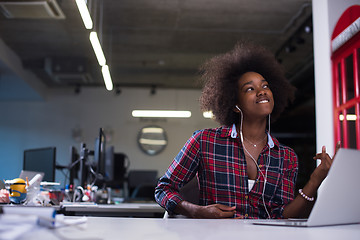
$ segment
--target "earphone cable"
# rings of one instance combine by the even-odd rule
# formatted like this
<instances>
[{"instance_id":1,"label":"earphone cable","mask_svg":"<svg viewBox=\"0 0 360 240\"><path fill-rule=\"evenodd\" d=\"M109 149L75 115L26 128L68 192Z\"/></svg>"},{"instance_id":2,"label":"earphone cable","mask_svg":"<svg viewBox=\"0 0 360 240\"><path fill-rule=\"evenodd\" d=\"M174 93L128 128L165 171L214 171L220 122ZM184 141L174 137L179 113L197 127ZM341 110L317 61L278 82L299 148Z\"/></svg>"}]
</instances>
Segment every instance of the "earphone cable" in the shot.
<instances>
[{"instance_id":1,"label":"earphone cable","mask_svg":"<svg viewBox=\"0 0 360 240\"><path fill-rule=\"evenodd\" d=\"M262 193L262 197L263 205L267 214L268 218L271 219L271 217L265 203L265 196L264 198L266 184L267 182L267 174L269 165L268 160L270 160L270 148L268 145L269 149L269 152L268 157L266 163L266 168L265 177L264 175L260 169L260 168L257 163L257 162L253 156L249 153L244 144L243 134L242 132L243 114L240 108L239 109L237 105L236 107L240 112L241 119L240 120L240 138L243 148L245 151L251 158L255 163L259 171L262 175L264 178L264 185ZM268 121L269 125L269 129L268 131L270 135L270 113L269 115Z\"/></svg>"}]
</instances>

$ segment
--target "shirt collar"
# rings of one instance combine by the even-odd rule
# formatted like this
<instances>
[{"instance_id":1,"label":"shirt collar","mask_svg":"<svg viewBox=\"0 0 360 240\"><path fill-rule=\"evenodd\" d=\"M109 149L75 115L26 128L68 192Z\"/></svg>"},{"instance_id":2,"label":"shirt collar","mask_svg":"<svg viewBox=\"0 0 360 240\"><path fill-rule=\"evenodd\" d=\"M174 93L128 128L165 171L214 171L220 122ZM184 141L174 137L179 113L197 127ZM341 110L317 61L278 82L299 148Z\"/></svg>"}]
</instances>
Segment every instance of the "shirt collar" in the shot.
<instances>
[{"instance_id":1,"label":"shirt collar","mask_svg":"<svg viewBox=\"0 0 360 240\"><path fill-rule=\"evenodd\" d=\"M235 123L233 123L230 133L231 138L237 138L237 134L238 135L236 130L236 126ZM271 136L267 130L268 139L268 143L267 143L270 148L272 148L276 145L275 144Z\"/></svg>"}]
</instances>

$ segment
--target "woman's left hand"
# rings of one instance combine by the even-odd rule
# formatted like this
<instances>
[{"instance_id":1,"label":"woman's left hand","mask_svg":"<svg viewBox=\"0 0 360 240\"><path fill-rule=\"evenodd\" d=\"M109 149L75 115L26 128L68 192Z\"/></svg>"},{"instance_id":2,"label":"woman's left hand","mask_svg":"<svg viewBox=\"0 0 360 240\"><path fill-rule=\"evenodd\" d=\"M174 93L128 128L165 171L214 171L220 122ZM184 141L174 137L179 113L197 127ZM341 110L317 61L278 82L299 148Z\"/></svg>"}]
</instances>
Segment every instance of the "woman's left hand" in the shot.
<instances>
[{"instance_id":1,"label":"woman's left hand","mask_svg":"<svg viewBox=\"0 0 360 240\"><path fill-rule=\"evenodd\" d=\"M321 162L319 166L315 169L311 177L314 180L320 185L321 183L325 178L326 177L331 166L334 158L337 152L340 147L340 142L338 142L336 146L335 153L332 159L326 152L326 148L324 145L322 148L322 152L315 155L314 160L321 160Z\"/></svg>"}]
</instances>

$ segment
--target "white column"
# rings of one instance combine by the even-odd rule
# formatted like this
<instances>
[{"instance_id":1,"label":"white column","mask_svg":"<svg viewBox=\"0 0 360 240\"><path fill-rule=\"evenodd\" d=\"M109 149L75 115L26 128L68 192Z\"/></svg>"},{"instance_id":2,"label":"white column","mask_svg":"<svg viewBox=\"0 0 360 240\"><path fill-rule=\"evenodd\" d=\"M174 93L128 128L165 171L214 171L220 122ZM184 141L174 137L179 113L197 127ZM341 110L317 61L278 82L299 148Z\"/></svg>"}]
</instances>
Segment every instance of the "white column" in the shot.
<instances>
[{"instance_id":1,"label":"white column","mask_svg":"<svg viewBox=\"0 0 360 240\"><path fill-rule=\"evenodd\" d=\"M333 115L333 105L332 82L331 59L331 50L330 46L331 34L329 27L329 4L328 0L312 0L313 16L314 60L315 80L315 98L316 120L316 148L317 152L321 151L322 146L326 146L328 153L333 154L334 150L334 138Z\"/></svg>"}]
</instances>

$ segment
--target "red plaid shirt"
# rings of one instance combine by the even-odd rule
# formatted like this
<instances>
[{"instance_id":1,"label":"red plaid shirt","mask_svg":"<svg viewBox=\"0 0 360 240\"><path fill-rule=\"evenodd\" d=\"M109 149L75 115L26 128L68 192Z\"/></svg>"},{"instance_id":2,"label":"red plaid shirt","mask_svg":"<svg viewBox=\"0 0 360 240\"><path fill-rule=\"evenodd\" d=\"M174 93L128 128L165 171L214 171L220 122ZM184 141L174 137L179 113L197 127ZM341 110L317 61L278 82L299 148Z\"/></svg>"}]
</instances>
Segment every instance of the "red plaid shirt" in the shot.
<instances>
[{"instance_id":1,"label":"red plaid shirt","mask_svg":"<svg viewBox=\"0 0 360 240\"><path fill-rule=\"evenodd\" d=\"M263 197L264 179L263 175L259 173L254 185L250 192L248 188L248 179L246 163L244 151L239 137L231 137L232 127L221 127L214 129L206 129L195 132L193 136L189 139L174 160L163 177L160 178L155 191L155 198L158 203L168 211L172 213L179 202L183 200L178 190L197 175L200 187L200 194L199 205L207 205L219 203L229 206L236 206L236 213L233 217L256 218L267 218L267 214L263 204ZM260 168L267 179L264 194L264 199L268 210L272 218L281 218L285 205L293 200L295 185L298 169L298 162L296 154L292 149L281 144L275 138L269 137L268 143L261 152L257 161ZM266 164L269 164L266 175Z\"/></svg>"}]
</instances>

